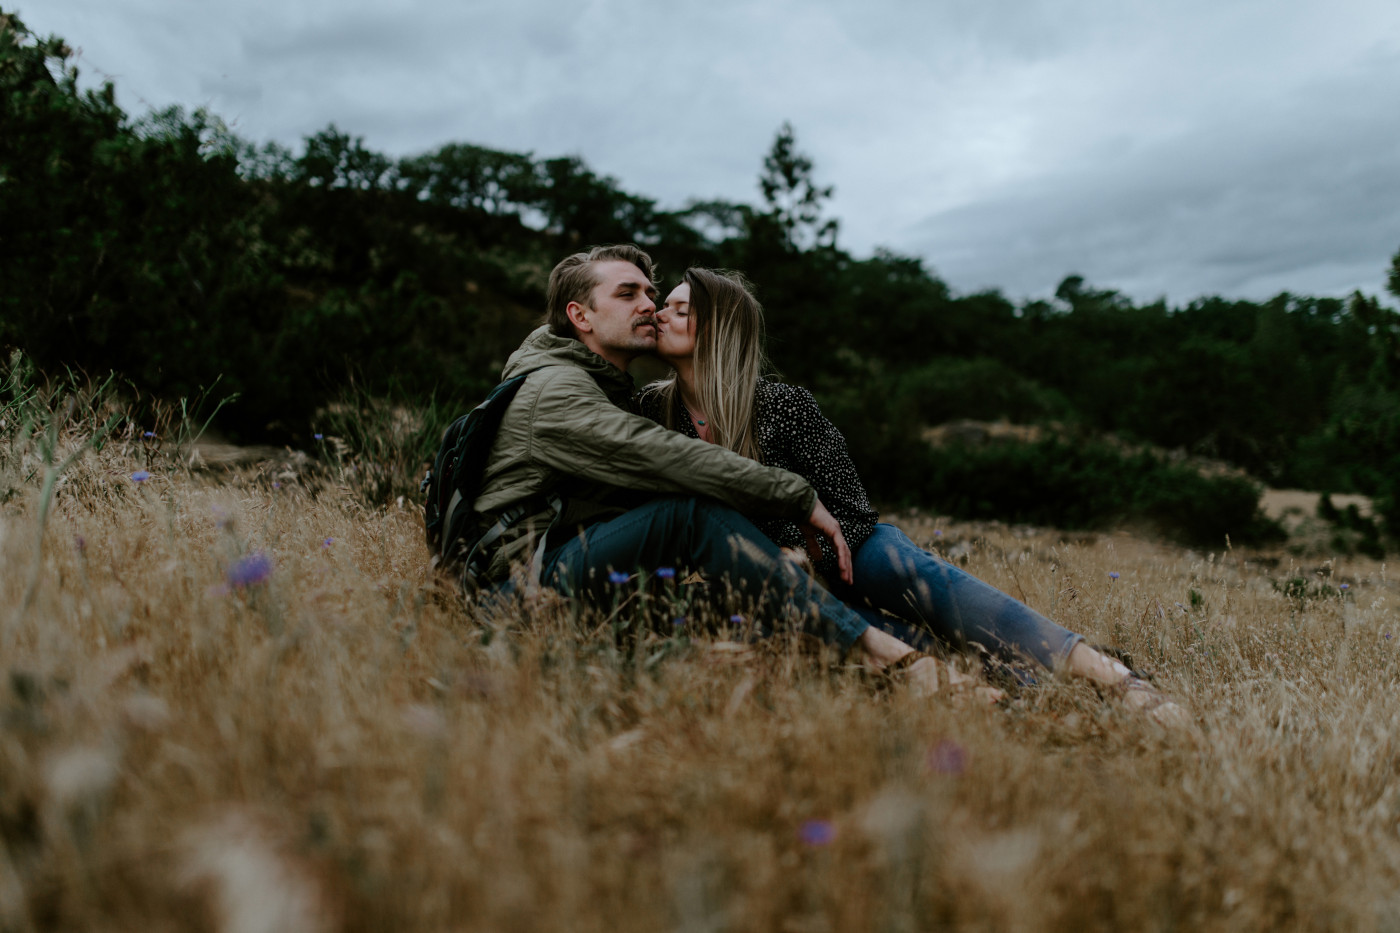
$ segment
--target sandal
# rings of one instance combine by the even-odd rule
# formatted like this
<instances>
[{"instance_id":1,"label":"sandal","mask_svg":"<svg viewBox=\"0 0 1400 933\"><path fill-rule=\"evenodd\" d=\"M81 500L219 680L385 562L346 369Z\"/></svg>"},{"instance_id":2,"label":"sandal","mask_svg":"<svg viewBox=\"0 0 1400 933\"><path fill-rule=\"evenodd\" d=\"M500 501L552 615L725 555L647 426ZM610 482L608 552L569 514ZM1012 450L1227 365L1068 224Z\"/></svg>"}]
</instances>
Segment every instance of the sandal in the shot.
<instances>
[{"instance_id":1,"label":"sandal","mask_svg":"<svg viewBox=\"0 0 1400 933\"><path fill-rule=\"evenodd\" d=\"M1118 683L1106 689L1106 693L1134 712L1143 713L1160 725L1171 727L1185 726L1190 721L1184 709L1169 696L1135 673L1130 673Z\"/></svg>"},{"instance_id":2,"label":"sandal","mask_svg":"<svg viewBox=\"0 0 1400 933\"><path fill-rule=\"evenodd\" d=\"M1003 691L980 682L974 678L961 673L952 664L918 650L910 652L888 665L879 672L889 684L905 684L924 696L945 695L958 705L969 696L974 696L992 706L1006 697ZM926 660L931 663L921 668L922 673L916 673L914 669Z\"/></svg>"}]
</instances>

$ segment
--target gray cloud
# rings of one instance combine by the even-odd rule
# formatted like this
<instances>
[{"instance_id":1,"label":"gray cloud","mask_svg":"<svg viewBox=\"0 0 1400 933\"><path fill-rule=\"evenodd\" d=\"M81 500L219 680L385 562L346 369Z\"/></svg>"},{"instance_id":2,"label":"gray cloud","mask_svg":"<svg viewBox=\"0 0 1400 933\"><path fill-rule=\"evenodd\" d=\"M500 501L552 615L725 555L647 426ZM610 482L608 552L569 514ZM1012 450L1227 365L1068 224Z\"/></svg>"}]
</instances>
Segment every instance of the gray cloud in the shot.
<instances>
[{"instance_id":1,"label":"gray cloud","mask_svg":"<svg viewBox=\"0 0 1400 933\"><path fill-rule=\"evenodd\" d=\"M692 196L754 200L759 162L780 122L791 119L823 182L834 183L844 245L860 253L882 244L921 255L961 290L997 285L1013 296L1043 294L1070 271L1138 297L1185 300L1197 294L1378 290L1388 256L1400 246L1391 183L1398 135L1392 89L1400 82L1400 7L1391 0L1179 0L1171 4L1127 4L1104 0L764 0L642 4L633 0L415 1L390 7L367 0L256 0L215 7L162 0L47 0L23 17L40 31L57 31L85 49L83 62L118 75L119 98L129 107L208 104L248 137L292 143L331 122L396 155L462 140L545 155L577 154L630 189L675 206Z\"/></svg>"},{"instance_id":2,"label":"gray cloud","mask_svg":"<svg viewBox=\"0 0 1400 933\"><path fill-rule=\"evenodd\" d=\"M1399 57L1375 60L1355 69L1340 86L1336 78L1299 91L1287 105L1196 125L1162 141L1028 179L937 214L909 230L906 247L930 256L953 284L966 290L995 285L1013 294L1046 295L1071 271L1144 300L1164 295L1178 302L1209 292L1261 298L1279 292L1341 294L1358 287L1373 293L1381 289L1389 256L1400 247L1400 197L1393 180L1400 149L1400 118L1334 103L1356 100L1400 68Z\"/></svg>"}]
</instances>

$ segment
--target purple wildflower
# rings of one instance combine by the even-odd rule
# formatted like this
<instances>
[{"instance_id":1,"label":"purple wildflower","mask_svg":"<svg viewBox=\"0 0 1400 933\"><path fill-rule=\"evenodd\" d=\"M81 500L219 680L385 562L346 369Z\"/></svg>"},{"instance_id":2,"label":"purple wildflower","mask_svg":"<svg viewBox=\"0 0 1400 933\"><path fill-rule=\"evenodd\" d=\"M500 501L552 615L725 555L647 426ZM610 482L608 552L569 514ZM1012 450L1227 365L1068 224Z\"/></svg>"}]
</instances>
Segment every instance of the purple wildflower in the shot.
<instances>
[{"instance_id":1,"label":"purple wildflower","mask_svg":"<svg viewBox=\"0 0 1400 933\"><path fill-rule=\"evenodd\" d=\"M1349 589L1349 584L1345 583L1341 583L1339 588L1342 590L1346 590Z\"/></svg>"},{"instance_id":2,"label":"purple wildflower","mask_svg":"<svg viewBox=\"0 0 1400 933\"><path fill-rule=\"evenodd\" d=\"M236 588L265 584L272 574L273 564L271 557L264 552L255 552L241 558L233 563L227 571L226 578L229 585Z\"/></svg>"},{"instance_id":3,"label":"purple wildflower","mask_svg":"<svg viewBox=\"0 0 1400 933\"><path fill-rule=\"evenodd\" d=\"M280 482L273 481L272 488L275 490L280 490L281 486Z\"/></svg>"},{"instance_id":4,"label":"purple wildflower","mask_svg":"<svg viewBox=\"0 0 1400 933\"><path fill-rule=\"evenodd\" d=\"M671 567L660 567L656 569L655 574L657 578L662 579L669 580L674 578L676 574L675 568Z\"/></svg>"},{"instance_id":5,"label":"purple wildflower","mask_svg":"<svg viewBox=\"0 0 1400 933\"><path fill-rule=\"evenodd\" d=\"M937 537L942 537L944 533L941 529L937 529L932 533Z\"/></svg>"},{"instance_id":6,"label":"purple wildflower","mask_svg":"<svg viewBox=\"0 0 1400 933\"><path fill-rule=\"evenodd\" d=\"M81 534L74 534L74 544L77 551L81 552L85 551L86 544L85 539Z\"/></svg>"},{"instance_id":7,"label":"purple wildflower","mask_svg":"<svg viewBox=\"0 0 1400 933\"><path fill-rule=\"evenodd\" d=\"M959 774L963 773L967 765L968 754L965 748L957 742L945 739L940 741L928 751L926 762L929 770L942 774Z\"/></svg>"},{"instance_id":8,"label":"purple wildflower","mask_svg":"<svg viewBox=\"0 0 1400 933\"><path fill-rule=\"evenodd\" d=\"M679 628L685 626L687 619L685 616L678 616L673 619L673 627Z\"/></svg>"},{"instance_id":9,"label":"purple wildflower","mask_svg":"<svg viewBox=\"0 0 1400 933\"><path fill-rule=\"evenodd\" d=\"M619 571L613 571L609 573L609 581L615 585L621 585L627 583L629 579L629 575Z\"/></svg>"},{"instance_id":10,"label":"purple wildflower","mask_svg":"<svg viewBox=\"0 0 1400 933\"><path fill-rule=\"evenodd\" d=\"M1115 571L1108 574L1110 579L1114 580L1118 579L1121 575Z\"/></svg>"},{"instance_id":11,"label":"purple wildflower","mask_svg":"<svg viewBox=\"0 0 1400 933\"><path fill-rule=\"evenodd\" d=\"M323 433L315 433L313 436L315 440L323 440Z\"/></svg>"},{"instance_id":12,"label":"purple wildflower","mask_svg":"<svg viewBox=\"0 0 1400 933\"><path fill-rule=\"evenodd\" d=\"M822 847L830 844L835 838L835 829L831 822L826 820L808 820L803 823L799 831L799 837L803 844L812 847Z\"/></svg>"},{"instance_id":13,"label":"purple wildflower","mask_svg":"<svg viewBox=\"0 0 1400 933\"><path fill-rule=\"evenodd\" d=\"M328 537L323 540L322 545L323 549L329 548L334 542L334 537Z\"/></svg>"},{"instance_id":14,"label":"purple wildflower","mask_svg":"<svg viewBox=\"0 0 1400 933\"><path fill-rule=\"evenodd\" d=\"M143 470L138 470L131 474L131 479L138 484L143 483L150 479L152 475L149 471Z\"/></svg>"},{"instance_id":15,"label":"purple wildflower","mask_svg":"<svg viewBox=\"0 0 1400 933\"><path fill-rule=\"evenodd\" d=\"M142 436L147 439L152 439L156 437L155 433L152 431L145 431Z\"/></svg>"},{"instance_id":16,"label":"purple wildflower","mask_svg":"<svg viewBox=\"0 0 1400 933\"><path fill-rule=\"evenodd\" d=\"M736 625L743 624L745 618L740 614L735 614L730 617L729 621Z\"/></svg>"},{"instance_id":17,"label":"purple wildflower","mask_svg":"<svg viewBox=\"0 0 1400 933\"><path fill-rule=\"evenodd\" d=\"M1392 639L1392 635L1390 632L1386 632L1384 636L1386 640L1390 640Z\"/></svg>"}]
</instances>

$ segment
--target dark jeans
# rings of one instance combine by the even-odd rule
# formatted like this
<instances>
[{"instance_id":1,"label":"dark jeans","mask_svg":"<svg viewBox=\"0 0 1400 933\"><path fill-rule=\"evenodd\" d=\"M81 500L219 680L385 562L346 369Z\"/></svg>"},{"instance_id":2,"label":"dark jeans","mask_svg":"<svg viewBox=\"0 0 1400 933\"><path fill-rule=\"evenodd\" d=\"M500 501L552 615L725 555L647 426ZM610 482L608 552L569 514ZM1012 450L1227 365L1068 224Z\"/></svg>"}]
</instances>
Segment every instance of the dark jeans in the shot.
<instances>
[{"instance_id":1,"label":"dark jeans","mask_svg":"<svg viewBox=\"0 0 1400 933\"><path fill-rule=\"evenodd\" d=\"M723 595L723 581L743 599L756 603L765 623L795 612L804 630L848 649L869 625L857 613L834 597L791 561L744 516L730 508L708 500L669 497L657 499L618 517L589 526L572 539L544 553L541 582L567 595L608 603L624 584L614 583L610 574L642 571L652 574L659 568L672 568L680 575L691 569L704 573L717 595Z\"/></svg>"},{"instance_id":2,"label":"dark jeans","mask_svg":"<svg viewBox=\"0 0 1400 933\"><path fill-rule=\"evenodd\" d=\"M880 522L871 537L853 554L854 585L834 584L831 592L855 606L865 619L913 646L928 650L928 634L961 649L977 643L1004 660L1013 662L1028 658L1053 671L1083 638L1056 624L1019 601L912 543L906 535L894 526ZM894 615L900 622L891 623L880 617L878 609Z\"/></svg>"}]
</instances>

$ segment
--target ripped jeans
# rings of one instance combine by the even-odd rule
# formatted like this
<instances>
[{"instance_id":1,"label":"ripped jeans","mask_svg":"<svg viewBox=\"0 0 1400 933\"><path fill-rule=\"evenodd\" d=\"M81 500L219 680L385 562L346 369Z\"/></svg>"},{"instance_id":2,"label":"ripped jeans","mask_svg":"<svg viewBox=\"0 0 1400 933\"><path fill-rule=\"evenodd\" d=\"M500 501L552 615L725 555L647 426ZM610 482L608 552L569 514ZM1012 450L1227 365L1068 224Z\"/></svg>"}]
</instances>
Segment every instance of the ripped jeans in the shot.
<instances>
[{"instance_id":1,"label":"ripped jeans","mask_svg":"<svg viewBox=\"0 0 1400 933\"><path fill-rule=\"evenodd\" d=\"M927 649L929 635L962 650L977 643L998 658L1013 663L1029 658L1050 670L1055 670L1083 638L1059 626L1021 602L914 544L903 532L891 524L879 523L871 537L853 554L854 584L833 584L832 592L855 608L868 622L913 646ZM898 617L898 622L881 615L879 609Z\"/></svg>"}]
</instances>

